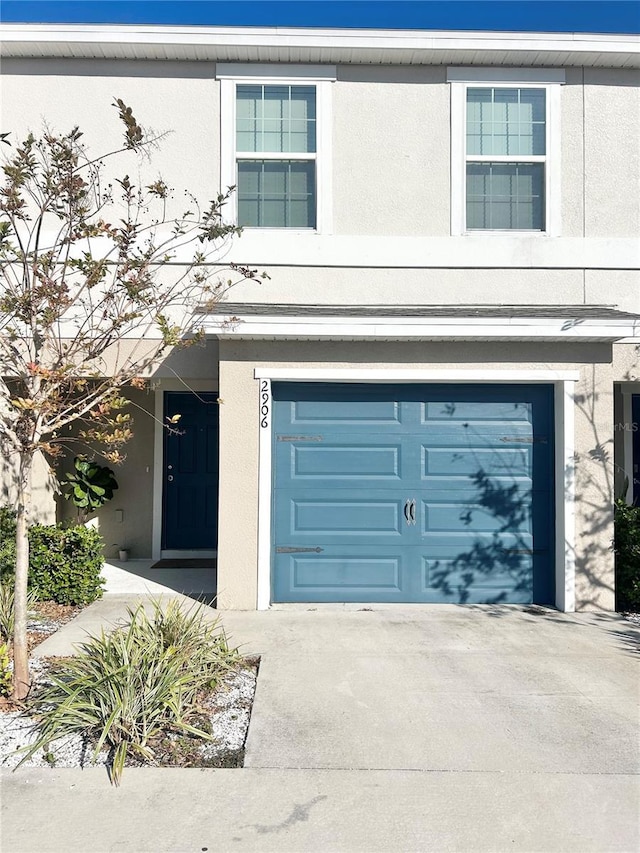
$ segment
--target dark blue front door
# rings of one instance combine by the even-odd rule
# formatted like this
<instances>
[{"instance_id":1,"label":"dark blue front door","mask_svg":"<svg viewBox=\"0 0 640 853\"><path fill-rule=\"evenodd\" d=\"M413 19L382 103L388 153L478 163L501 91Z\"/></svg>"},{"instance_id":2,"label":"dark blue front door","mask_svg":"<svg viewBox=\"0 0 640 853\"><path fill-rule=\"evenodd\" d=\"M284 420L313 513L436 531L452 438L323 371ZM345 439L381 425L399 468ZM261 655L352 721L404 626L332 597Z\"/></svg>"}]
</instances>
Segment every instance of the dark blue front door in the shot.
<instances>
[{"instance_id":1,"label":"dark blue front door","mask_svg":"<svg viewBox=\"0 0 640 853\"><path fill-rule=\"evenodd\" d=\"M552 389L548 386L463 385L332 385L282 383L274 385L274 546L273 599L277 601L458 602L552 603L553 599L552 555L554 522L552 476L553 446Z\"/></svg>"},{"instance_id":2,"label":"dark blue front door","mask_svg":"<svg viewBox=\"0 0 640 853\"><path fill-rule=\"evenodd\" d=\"M164 449L163 533L162 547L167 550L214 549L217 545L218 489L218 423L219 411L216 393L191 393L165 392L164 399L165 424L171 423L169 419L181 415L171 431L165 430Z\"/></svg>"}]
</instances>

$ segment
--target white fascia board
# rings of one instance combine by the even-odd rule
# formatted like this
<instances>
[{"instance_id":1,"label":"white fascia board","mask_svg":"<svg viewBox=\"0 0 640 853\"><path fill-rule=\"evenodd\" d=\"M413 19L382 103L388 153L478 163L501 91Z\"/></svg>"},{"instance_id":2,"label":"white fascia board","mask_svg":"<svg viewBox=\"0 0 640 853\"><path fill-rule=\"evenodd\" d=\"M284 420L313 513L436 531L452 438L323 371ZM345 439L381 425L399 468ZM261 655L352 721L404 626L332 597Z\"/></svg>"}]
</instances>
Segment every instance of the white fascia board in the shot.
<instances>
[{"instance_id":1,"label":"white fascia board","mask_svg":"<svg viewBox=\"0 0 640 853\"><path fill-rule=\"evenodd\" d=\"M137 58L144 58L146 47L153 58L157 47L242 48L258 48L272 53L279 50L304 49L329 51L342 50L349 59L341 58L341 62L358 62L357 53L371 51L388 52L390 62L394 61L393 54L400 51L416 51L411 63L420 63L420 52L475 52L480 63L483 53L503 53L552 54L556 57L578 54L591 54L598 57L597 65L607 65L607 55L622 55L625 61L633 61L640 53L640 40L638 36L625 34L464 32L455 31L359 30L288 28L188 27L145 25L32 24L5 24L0 25L4 57L23 55L19 49L26 44L39 45L40 55L49 55L46 46L50 45L50 55L56 55L56 46L87 45L135 45ZM10 47L16 45L15 53ZM565 64L557 60L554 64Z\"/></svg>"},{"instance_id":2,"label":"white fascia board","mask_svg":"<svg viewBox=\"0 0 640 853\"><path fill-rule=\"evenodd\" d=\"M40 41L121 42L146 42L191 44L226 43L267 46L271 45L304 46L386 47L407 48L428 47L457 48L465 50L482 47L488 50L513 50L519 47L528 51L541 50L617 51L621 49L640 48L640 37L634 34L511 32L494 31L347 29L258 27L202 27L125 24L53 24L1 23L0 37L9 42L29 38Z\"/></svg>"},{"instance_id":3,"label":"white fascia board","mask_svg":"<svg viewBox=\"0 0 640 853\"><path fill-rule=\"evenodd\" d=\"M470 67L447 67L447 82L478 83L476 82L491 83L495 82L519 84L564 84L566 80L565 69L530 68L512 68Z\"/></svg>"},{"instance_id":4,"label":"white fascia board","mask_svg":"<svg viewBox=\"0 0 640 853\"><path fill-rule=\"evenodd\" d=\"M336 65L277 63L224 63L218 62L216 66L216 78L220 79L245 80L245 79L262 81L275 78L283 78L287 80L324 80L335 81L337 77Z\"/></svg>"},{"instance_id":5,"label":"white fascia board","mask_svg":"<svg viewBox=\"0 0 640 853\"><path fill-rule=\"evenodd\" d=\"M617 319L607 320L577 320L569 316L560 319L523 317L503 318L477 318L449 317L433 318L355 317L341 318L325 316L247 316L231 323L224 315L210 315L204 322L205 333L223 338L249 339L372 340L440 340L444 339L473 340L536 340L559 341L564 340L617 341L622 338L637 336L640 341L640 329L630 320Z\"/></svg>"}]
</instances>

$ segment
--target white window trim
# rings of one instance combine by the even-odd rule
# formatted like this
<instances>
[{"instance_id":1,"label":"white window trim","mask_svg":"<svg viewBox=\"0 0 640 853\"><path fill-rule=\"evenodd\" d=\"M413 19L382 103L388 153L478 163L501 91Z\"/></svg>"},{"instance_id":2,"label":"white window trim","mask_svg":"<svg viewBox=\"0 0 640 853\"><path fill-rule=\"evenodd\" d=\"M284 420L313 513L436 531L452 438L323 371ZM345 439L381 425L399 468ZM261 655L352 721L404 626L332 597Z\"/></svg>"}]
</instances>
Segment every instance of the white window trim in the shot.
<instances>
[{"instance_id":1,"label":"white window trim","mask_svg":"<svg viewBox=\"0 0 640 853\"><path fill-rule=\"evenodd\" d=\"M253 228L245 226L245 230L256 233L285 232L290 236L314 234L331 234L333 202L332 191L332 121L331 84L336 78L336 66L248 64L218 63L215 76L220 82L220 185L223 192L237 183L235 135L236 117L236 85L252 83L263 85L282 84L288 85L311 84L316 87L316 153L304 159L316 159L316 229L272 228ZM237 197L234 192L226 208L227 217L230 222L237 222ZM273 155L266 154L265 159Z\"/></svg>"},{"instance_id":2,"label":"white window trim","mask_svg":"<svg viewBox=\"0 0 640 853\"><path fill-rule=\"evenodd\" d=\"M265 610L271 606L271 519L273 464L272 453L272 402L271 385L273 381L401 383L405 382L482 383L544 383L554 385L555 458L554 462L556 511L555 516L555 606L562 612L575 612L575 485L574 481L575 451L574 424L575 384L580 378L580 371L540 369L487 370L483 371L459 369L312 368L274 367L266 365L254 368L254 376L260 387L260 400L258 412L259 446L258 485L258 565L257 610Z\"/></svg>"},{"instance_id":3,"label":"white window trim","mask_svg":"<svg viewBox=\"0 0 640 853\"><path fill-rule=\"evenodd\" d=\"M564 71L549 69L508 69L448 68L447 80L451 85L451 236L487 236L524 235L557 237L561 235L561 119L560 87L565 81ZM523 162L533 162L539 159L545 160L545 227L544 231L526 230L466 230L466 109L467 89L471 87L496 86L503 88L544 88L546 92L546 153L544 157L523 157Z\"/></svg>"}]
</instances>

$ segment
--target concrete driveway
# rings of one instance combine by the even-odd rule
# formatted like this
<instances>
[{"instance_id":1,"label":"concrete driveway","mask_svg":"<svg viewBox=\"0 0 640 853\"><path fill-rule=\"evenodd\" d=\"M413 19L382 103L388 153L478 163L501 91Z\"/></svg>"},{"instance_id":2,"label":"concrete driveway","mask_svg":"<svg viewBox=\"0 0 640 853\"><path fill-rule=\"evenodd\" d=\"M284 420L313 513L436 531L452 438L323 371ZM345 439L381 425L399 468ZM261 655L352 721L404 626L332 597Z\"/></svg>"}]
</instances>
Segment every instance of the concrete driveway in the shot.
<instances>
[{"instance_id":1,"label":"concrete driveway","mask_svg":"<svg viewBox=\"0 0 640 853\"><path fill-rule=\"evenodd\" d=\"M100 771L25 770L3 778L4 849L17 851L194 851L198 850L307 851L634 851L640 849L639 820L638 664L640 628L614 615L567 615L539 608L423 606L369 609L334 608L222 614L222 621L235 642L262 657L244 770L126 770L122 789L110 791ZM67 626L66 642L84 626L93 629L125 605L116 595L85 610L75 626ZM12 807L42 814L41 827L19 832ZM81 834L71 832L66 817L70 805L86 816ZM43 653L59 653L60 633L41 647Z\"/></svg>"}]
</instances>

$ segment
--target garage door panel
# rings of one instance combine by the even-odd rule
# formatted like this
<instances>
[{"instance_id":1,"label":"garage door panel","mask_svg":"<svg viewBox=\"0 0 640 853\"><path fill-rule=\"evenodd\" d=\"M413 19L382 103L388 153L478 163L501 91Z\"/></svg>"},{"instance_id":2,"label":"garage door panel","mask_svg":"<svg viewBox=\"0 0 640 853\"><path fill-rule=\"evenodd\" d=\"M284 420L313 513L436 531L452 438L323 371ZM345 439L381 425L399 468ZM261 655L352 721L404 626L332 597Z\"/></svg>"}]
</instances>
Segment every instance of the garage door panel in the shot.
<instances>
[{"instance_id":1,"label":"garage door panel","mask_svg":"<svg viewBox=\"0 0 640 853\"><path fill-rule=\"evenodd\" d=\"M519 508L510 517L505 510L497 512L482 506L467 505L462 507L457 502L428 502L422 501L421 525L423 534L437 532L467 532L471 535L478 533L492 533L504 530L507 525L510 533L515 535L532 534L532 520L529 506Z\"/></svg>"},{"instance_id":2,"label":"garage door panel","mask_svg":"<svg viewBox=\"0 0 640 853\"><path fill-rule=\"evenodd\" d=\"M530 422L532 417L532 405L528 403L523 403L511 401L473 401L457 399L455 390L448 389L446 398L440 401L425 402L420 406L421 420L424 424L431 421L445 421L449 423L464 421L472 421L477 423L497 421L501 424L510 421L521 421Z\"/></svg>"},{"instance_id":3,"label":"garage door panel","mask_svg":"<svg viewBox=\"0 0 640 853\"><path fill-rule=\"evenodd\" d=\"M431 530L422 534L420 544L425 552L441 557L454 557L468 553L475 548L482 546L516 551L522 549L532 550L534 546L533 534L525 532L521 534L510 532L483 532L466 530L456 531L445 530L441 531ZM536 549L544 547L535 542Z\"/></svg>"},{"instance_id":4,"label":"garage door panel","mask_svg":"<svg viewBox=\"0 0 640 853\"><path fill-rule=\"evenodd\" d=\"M425 477L431 475L464 475L470 479L479 475L505 477L528 477L531 470L532 458L531 448L493 448L481 447L463 448L452 446L438 448L422 443L423 473Z\"/></svg>"},{"instance_id":5,"label":"garage door panel","mask_svg":"<svg viewBox=\"0 0 640 853\"><path fill-rule=\"evenodd\" d=\"M292 403L291 425L323 424L347 427L353 425L360 428L364 423L371 426L380 425L398 425L401 421L401 406L399 402L387 400L354 400L345 399L333 401L329 407L325 401L299 401Z\"/></svg>"},{"instance_id":6,"label":"garage door panel","mask_svg":"<svg viewBox=\"0 0 640 853\"><path fill-rule=\"evenodd\" d=\"M532 558L522 558L515 564L506 565L494 562L489 565L461 565L458 561L440 559L424 556L422 562L421 580L422 584L420 592L424 599L432 602L457 603L499 603L507 600L511 603L529 603L531 599L531 586L533 574Z\"/></svg>"},{"instance_id":7,"label":"garage door panel","mask_svg":"<svg viewBox=\"0 0 640 853\"><path fill-rule=\"evenodd\" d=\"M329 602L406 601L403 583L407 573L405 569L406 557L396 549L377 549L367 551L358 546L336 549L330 554L277 554L275 596L286 596L287 601L325 601Z\"/></svg>"},{"instance_id":8,"label":"garage door panel","mask_svg":"<svg viewBox=\"0 0 640 853\"><path fill-rule=\"evenodd\" d=\"M345 480L377 478L383 478L390 481L399 480L401 475L400 469L402 453L400 443L383 445L370 439L359 444L351 440L341 444L336 441L325 443L321 446L308 446L301 443L290 447L291 457L292 479L312 478L317 479Z\"/></svg>"},{"instance_id":9,"label":"garage door panel","mask_svg":"<svg viewBox=\"0 0 640 853\"><path fill-rule=\"evenodd\" d=\"M326 538L363 537L377 539L391 535L398 537L401 532L401 517L402 501L390 499L390 496L365 498L359 497L337 499L332 497L308 499L290 498L290 532L294 539L299 535L321 535Z\"/></svg>"}]
</instances>

